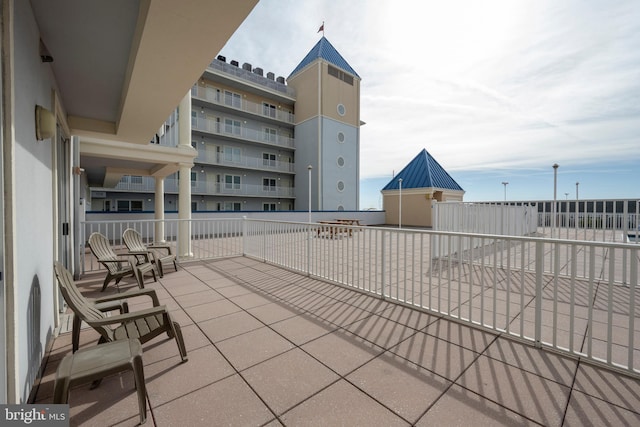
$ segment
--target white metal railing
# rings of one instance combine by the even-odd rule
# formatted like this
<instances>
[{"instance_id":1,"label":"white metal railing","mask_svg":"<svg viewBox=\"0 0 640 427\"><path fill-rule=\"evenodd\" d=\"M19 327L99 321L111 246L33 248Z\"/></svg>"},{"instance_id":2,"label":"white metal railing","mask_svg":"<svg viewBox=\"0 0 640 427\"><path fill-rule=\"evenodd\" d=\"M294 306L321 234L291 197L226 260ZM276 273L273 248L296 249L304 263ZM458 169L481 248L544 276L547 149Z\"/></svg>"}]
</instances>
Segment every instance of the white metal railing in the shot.
<instances>
[{"instance_id":1,"label":"white metal railing","mask_svg":"<svg viewBox=\"0 0 640 427\"><path fill-rule=\"evenodd\" d=\"M294 162L286 162L278 160L268 159L256 156L239 156L239 158L231 160L225 157L224 153L220 153L212 150L198 150L198 156L194 159L198 163L202 163L227 166L265 170L279 172L294 173Z\"/></svg>"},{"instance_id":2,"label":"white metal railing","mask_svg":"<svg viewBox=\"0 0 640 427\"><path fill-rule=\"evenodd\" d=\"M192 120L192 129L201 131L216 135L222 135L240 140L247 140L268 145L291 148L294 148L294 139L290 137L282 135L272 135L267 133L262 129L255 129L247 127L231 125L227 127L224 123L221 123L211 119L197 117Z\"/></svg>"},{"instance_id":3,"label":"white metal railing","mask_svg":"<svg viewBox=\"0 0 640 427\"><path fill-rule=\"evenodd\" d=\"M529 342L538 347L546 347L640 376L640 357L635 350L639 343L635 333L637 320L638 268L640 261L640 246L634 244L435 231L243 219L239 220L203 220L190 222L192 248L190 256L181 256L182 260L244 255L390 300ZM85 223L85 230L104 227L116 244L125 225ZM181 228L175 221L165 225L166 241L181 241L176 234ZM153 226L142 223L132 225L141 229L151 239ZM435 247L447 247L449 252L434 254Z\"/></svg>"},{"instance_id":4,"label":"white metal railing","mask_svg":"<svg viewBox=\"0 0 640 427\"><path fill-rule=\"evenodd\" d=\"M192 96L216 105L224 106L235 110L247 112L258 116L271 118L280 121L291 124L295 123L295 118L293 112L269 108L266 108L261 104L243 99L241 100L239 105L229 105L229 103L225 102L225 97L223 92L216 92L208 88L197 85L193 87L191 92Z\"/></svg>"}]
</instances>

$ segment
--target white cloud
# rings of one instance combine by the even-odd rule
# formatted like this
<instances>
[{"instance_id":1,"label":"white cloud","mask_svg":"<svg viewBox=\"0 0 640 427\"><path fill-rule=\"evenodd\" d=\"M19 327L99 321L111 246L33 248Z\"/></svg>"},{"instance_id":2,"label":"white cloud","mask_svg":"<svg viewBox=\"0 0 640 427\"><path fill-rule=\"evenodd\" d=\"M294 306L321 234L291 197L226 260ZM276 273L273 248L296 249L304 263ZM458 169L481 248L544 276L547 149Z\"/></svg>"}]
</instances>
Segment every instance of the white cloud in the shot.
<instances>
[{"instance_id":1,"label":"white cloud","mask_svg":"<svg viewBox=\"0 0 640 427\"><path fill-rule=\"evenodd\" d=\"M485 0L425 1L418 9L415 2L392 0L338 2L326 0L262 0L221 52L229 59L237 59L286 77L320 38L317 29L325 21L326 36L363 79L361 93L363 127L361 137L361 177L389 176L392 169L399 170L424 147L448 170L472 170L546 167L555 162L579 165L640 157L640 2L633 0L558 1L554 0Z\"/></svg>"}]
</instances>

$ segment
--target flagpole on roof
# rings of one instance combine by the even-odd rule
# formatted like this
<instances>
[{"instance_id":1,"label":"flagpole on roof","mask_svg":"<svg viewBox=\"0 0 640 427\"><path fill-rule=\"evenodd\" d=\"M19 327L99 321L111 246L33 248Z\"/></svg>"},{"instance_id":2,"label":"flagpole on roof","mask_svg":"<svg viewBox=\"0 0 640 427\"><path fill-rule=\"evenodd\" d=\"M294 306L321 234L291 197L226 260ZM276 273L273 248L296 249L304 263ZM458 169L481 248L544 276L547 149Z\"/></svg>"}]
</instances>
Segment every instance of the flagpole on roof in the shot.
<instances>
[{"instance_id":1,"label":"flagpole on roof","mask_svg":"<svg viewBox=\"0 0 640 427\"><path fill-rule=\"evenodd\" d=\"M318 30L319 33L321 30L324 38L324 20L323 22L319 29Z\"/></svg>"}]
</instances>

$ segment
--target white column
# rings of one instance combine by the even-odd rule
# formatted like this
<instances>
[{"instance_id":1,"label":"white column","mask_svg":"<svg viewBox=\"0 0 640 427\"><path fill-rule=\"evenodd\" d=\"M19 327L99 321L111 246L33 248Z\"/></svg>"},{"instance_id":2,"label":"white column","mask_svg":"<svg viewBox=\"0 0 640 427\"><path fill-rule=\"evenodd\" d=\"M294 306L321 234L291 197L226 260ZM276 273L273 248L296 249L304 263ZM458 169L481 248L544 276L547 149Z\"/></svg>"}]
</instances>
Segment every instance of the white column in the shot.
<instances>
[{"instance_id":1,"label":"white column","mask_svg":"<svg viewBox=\"0 0 640 427\"><path fill-rule=\"evenodd\" d=\"M156 221L155 226L154 241L159 243L166 241L165 236L164 229L164 178L156 177L155 180L155 206L154 210L155 212L154 216Z\"/></svg>"},{"instance_id":2,"label":"white column","mask_svg":"<svg viewBox=\"0 0 640 427\"><path fill-rule=\"evenodd\" d=\"M178 208L179 228L179 239L178 246L179 256L192 257L190 232L191 208L191 169L192 165L181 164L179 171L179 191ZM191 96L189 91L179 104L179 143L178 148L185 148L192 149L191 144Z\"/></svg>"}]
</instances>

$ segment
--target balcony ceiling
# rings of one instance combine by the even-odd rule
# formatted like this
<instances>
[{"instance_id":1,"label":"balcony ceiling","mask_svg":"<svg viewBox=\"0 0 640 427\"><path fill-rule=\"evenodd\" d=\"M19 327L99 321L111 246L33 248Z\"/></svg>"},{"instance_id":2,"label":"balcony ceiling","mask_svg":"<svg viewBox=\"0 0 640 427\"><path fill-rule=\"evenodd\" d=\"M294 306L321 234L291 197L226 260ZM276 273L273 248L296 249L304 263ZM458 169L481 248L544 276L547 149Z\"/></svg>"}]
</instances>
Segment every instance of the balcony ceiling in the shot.
<instances>
[{"instance_id":1,"label":"balcony ceiling","mask_svg":"<svg viewBox=\"0 0 640 427\"><path fill-rule=\"evenodd\" d=\"M67 122L72 135L100 140L110 140L128 144L148 144L157 130L257 3L259 0L192 0L186 1L164 0L30 0L43 42L53 59L51 66L58 85L58 93L67 116Z\"/></svg>"}]
</instances>

